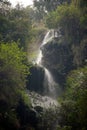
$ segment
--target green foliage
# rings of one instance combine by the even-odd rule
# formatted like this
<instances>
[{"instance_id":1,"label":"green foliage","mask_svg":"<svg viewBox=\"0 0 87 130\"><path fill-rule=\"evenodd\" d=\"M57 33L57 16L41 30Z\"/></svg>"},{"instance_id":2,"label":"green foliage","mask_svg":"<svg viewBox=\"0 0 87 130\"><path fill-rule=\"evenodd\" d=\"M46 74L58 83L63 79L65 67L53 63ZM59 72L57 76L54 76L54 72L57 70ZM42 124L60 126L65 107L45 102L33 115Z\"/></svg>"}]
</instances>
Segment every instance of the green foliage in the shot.
<instances>
[{"instance_id":1,"label":"green foliage","mask_svg":"<svg viewBox=\"0 0 87 130\"><path fill-rule=\"evenodd\" d=\"M58 26L57 17L56 18L57 15L55 11L50 13L49 13L46 19L46 24L50 29L55 28L59 27Z\"/></svg>"},{"instance_id":2,"label":"green foliage","mask_svg":"<svg viewBox=\"0 0 87 130\"><path fill-rule=\"evenodd\" d=\"M78 130L87 129L87 65L86 67L78 69L73 71L68 75L67 82L67 87L65 95L61 105L61 110L60 114L62 118L62 121L59 123L61 124L69 126L73 126L71 127L75 130L80 129Z\"/></svg>"},{"instance_id":3,"label":"green foliage","mask_svg":"<svg viewBox=\"0 0 87 130\"><path fill-rule=\"evenodd\" d=\"M69 78L68 76L68 83L70 86L67 91L68 93L66 94L71 95L71 99L75 101L77 106L79 119L80 124L82 127L86 126L87 122L87 115L86 117L87 113L87 106L86 108L87 104L87 67L83 67L85 68L78 69L78 70L73 72Z\"/></svg>"},{"instance_id":4,"label":"green foliage","mask_svg":"<svg viewBox=\"0 0 87 130\"><path fill-rule=\"evenodd\" d=\"M87 14L86 16L87 12L86 14L87 10L86 5L84 5L84 8L79 8L81 7L74 5L76 4L72 2L72 4L68 5L69 4L65 4L58 6L58 8L54 11L50 12L46 18L46 23L47 27L52 28L59 28L61 29L61 33L63 36L65 42L70 43L74 43L74 44L76 43L77 44L81 42L82 38L83 38L87 28Z\"/></svg>"},{"instance_id":5,"label":"green foliage","mask_svg":"<svg viewBox=\"0 0 87 130\"><path fill-rule=\"evenodd\" d=\"M4 129L2 130L9 129L19 129L20 125L20 123L17 117L17 114L16 109L19 102L19 100L23 100L24 104L25 104L30 107L30 102L29 97L26 93L25 90L26 82L26 78L29 73L29 68L30 68L27 64L26 53L25 53L18 47L18 43L13 42L11 43L1 43L0 46L0 129Z\"/></svg>"},{"instance_id":6,"label":"green foliage","mask_svg":"<svg viewBox=\"0 0 87 130\"><path fill-rule=\"evenodd\" d=\"M28 42L31 40L32 36L31 32L32 28L31 19L29 18L29 14L26 9L27 8L20 7L22 6L18 4L15 8L11 8L10 6L10 11L7 9L7 11L4 16L1 12L0 15L0 26L1 24L0 33L0 41L8 42L15 41L15 42L20 41L20 45L22 48L23 46L25 50L26 49ZM4 5L3 12L4 10L5 12L6 8Z\"/></svg>"},{"instance_id":7,"label":"green foliage","mask_svg":"<svg viewBox=\"0 0 87 130\"><path fill-rule=\"evenodd\" d=\"M45 27L40 27L42 26L38 27L34 27L32 31L34 32L32 32L33 34L33 39L31 40L37 40L42 42L44 36L47 30Z\"/></svg>"},{"instance_id":8,"label":"green foliage","mask_svg":"<svg viewBox=\"0 0 87 130\"><path fill-rule=\"evenodd\" d=\"M34 0L35 14L34 16L36 16L36 18L38 21L43 20L44 20L44 17L49 13L47 12L51 12L57 9L58 6L64 3L69 3L67 4L71 3L71 0L54 0L56 1L52 0Z\"/></svg>"},{"instance_id":9,"label":"green foliage","mask_svg":"<svg viewBox=\"0 0 87 130\"><path fill-rule=\"evenodd\" d=\"M78 42L77 40L76 42L76 38L78 41L80 38L80 30L79 32L80 28L80 13L79 9L72 4L68 5L69 4L65 4L60 6L56 9L56 11L50 13L46 19L46 23L49 28L61 28L61 32L63 35L64 39L67 43Z\"/></svg>"},{"instance_id":10,"label":"green foliage","mask_svg":"<svg viewBox=\"0 0 87 130\"><path fill-rule=\"evenodd\" d=\"M21 97L25 105L27 105L29 108L31 105L31 103L29 95L24 91L20 91Z\"/></svg>"},{"instance_id":11,"label":"green foliage","mask_svg":"<svg viewBox=\"0 0 87 130\"><path fill-rule=\"evenodd\" d=\"M69 97L69 95L74 97L70 97L74 100L75 98L75 100L79 98L77 97L81 95L79 95L80 93L81 92L86 89L86 87L87 81L86 83L87 75L87 67L82 68L77 70L72 71L68 77L67 80L67 84L68 86L67 91L69 92L68 94ZM71 93L73 94L69 94L70 93Z\"/></svg>"},{"instance_id":12,"label":"green foliage","mask_svg":"<svg viewBox=\"0 0 87 130\"><path fill-rule=\"evenodd\" d=\"M12 43L8 44L10 43L5 44L1 43L0 46L0 95L1 95L0 99L10 103L11 104L15 104L16 100L19 100L16 97L18 93L19 90L24 89L26 81L25 79L27 75L29 70L26 64L26 56L24 52L22 52L21 48L20 50L17 44L16 43Z\"/></svg>"},{"instance_id":13,"label":"green foliage","mask_svg":"<svg viewBox=\"0 0 87 130\"><path fill-rule=\"evenodd\" d=\"M36 10L41 11L42 9L43 12L47 11L48 12L52 12L50 11L56 10L56 8L60 5L64 3L70 3L72 1L70 0L54 0L56 1L52 0L34 0L34 6L38 9Z\"/></svg>"}]
</instances>

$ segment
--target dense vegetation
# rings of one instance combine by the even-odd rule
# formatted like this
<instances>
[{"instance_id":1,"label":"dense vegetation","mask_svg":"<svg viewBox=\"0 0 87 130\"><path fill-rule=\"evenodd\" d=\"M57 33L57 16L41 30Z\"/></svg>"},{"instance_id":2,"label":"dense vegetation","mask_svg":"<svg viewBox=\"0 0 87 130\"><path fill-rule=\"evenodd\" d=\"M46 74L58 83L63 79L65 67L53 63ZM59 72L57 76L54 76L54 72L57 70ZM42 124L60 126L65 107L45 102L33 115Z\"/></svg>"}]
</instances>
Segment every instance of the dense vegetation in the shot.
<instances>
[{"instance_id":1,"label":"dense vegetation","mask_svg":"<svg viewBox=\"0 0 87 130\"><path fill-rule=\"evenodd\" d=\"M31 22L28 17L27 13L25 13L25 9L18 5L13 9L8 1L3 0L1 1L0 2L0 128L1 130L10 129L17 129L20 127L20 123L17 116L17 109L19 102L20 101L30 107L31 105L29 97L27 96L25 86L26 88L26 78L28 74L29 76L29 71L30 65L29 67L26 56L26 53L23 51L26 50L26 46L28 42L31 38Z\"/></svg>"},{"instance_id":2,"label":"dense vegetation","mask_svg":"<svg viewBox=\"0 0 87 130\"><path fill-rule=\"evenodd\" d=\"M85 0L34 0L34 7L32 8L29 6L25 8L21 5L17 4L15 8L11 8L11 3L7 0L1 0L0 3L0 129L5 130L9 129L10 130L87 130L87 35L87 1ZM44 36L47 28L52 29L60 29L61 38L55 39L45 46L44 55L48 55L45 60L44 64L49 67L49 68L55 76L56 81L59 77L59 83L62 87L63 84L63 93L58 100L61 103L60 108L51 109L44 110L39 106L34 109L31 104L30 99L26 91L30 84L28 80L27 84L26 86L26 81L29 77L31 64L28 62L31 59L35 59L36 52L32 53L34 51L33 47L38 47ZM31 68L31 71L35 71L38 75L37 68ZM34 87L37 90L33 83L30 85L32 91ZM34 80L38 79L39 76L33 75ZM41 92L40 86L43 82L40 82L39 87L40 94ZM40 72L43 76L43 70L42 72ZM28 54L28 61L27 59L27 55Z\"/></svg>"},{"instance_id":3,"label":"dense vegetation","mask_svg":"<svg viewBox=\"0 0 87 130\"><path fill-rule=\"evenodd\" d=\"M68 47L71 51L72 52L68 54L73 56L71 65L73 69L69 70L68 69L68 73L66 73L65 83L66 83L65 87L65 91L63 97L62 95L61 104L61 109L59 114L61 118L59 122L60 126L62 126L63 127L59 127L58 130L60 129L69 130L67 129L78 130L87 129L87 110L86 106L87 102L87 81L86 83L87 77L87 66L86 62L87 54L84 52L87 51L87 39L86 35L87 31L87 3L86 1L78 0L79 1L72 0L71 4L68 5L67 3L60 5L56 10L49 13L46 20L46 23L49 28L56 28L54 29L60 28L60 29L62 36L61 41L58 40L57 42L62 48L62 45L66 43L65 47L68 46ZM63 66L64 65L63 63L65 62L62 62Z\"/></svg>"}]
</instances>

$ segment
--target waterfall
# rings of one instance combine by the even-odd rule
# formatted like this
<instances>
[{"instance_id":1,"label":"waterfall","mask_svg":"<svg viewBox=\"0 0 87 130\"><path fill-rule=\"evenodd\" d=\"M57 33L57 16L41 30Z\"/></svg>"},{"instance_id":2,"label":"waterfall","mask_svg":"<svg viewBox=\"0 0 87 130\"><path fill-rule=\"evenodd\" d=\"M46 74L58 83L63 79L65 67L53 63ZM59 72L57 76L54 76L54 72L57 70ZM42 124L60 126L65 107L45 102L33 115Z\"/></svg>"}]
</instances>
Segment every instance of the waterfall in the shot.
<instances>
[{"instance_id":1,"label":"waterfall","mask_svg":"<svg viewBox=\"0 0 87 130\"><path fill-rule=\"evenodd\" d=\"M54 98L58 97L57 96L56 89L57 84L54 80L51 73L50 72L47 68L44 68L45 72L44 79L44 85L45 91L44 89L45 94L46 94L51 97Z\"/></svg>"},{"instance_id":2,"label":"waterfall","mask_svg":"<svg viewBox=\"0 0 87 130\"><path fill-rule=\"evenodd\" d=\"M51 39L52 41L52 39L54 36L54 32L55 31L51 30L49 31L48 31L44 38L44 39L39 49L39 53L36 61L37 65L43 67L45 73L44 76L44 93L49 96L53 98L56 98L56 88L57 84L54 80L52 75L50 71L45 67L44 66L42 63L42 56L43 58L42 50L40 49L43 45L47 44Z\"/></svg>"},{"instance_id":3,"label":"waterfall","mask_svg":"<svg viewBox=\"0 0 87 130\"><path fill-rule=\"evenodd\" d=\"M51 30L49 31L48 31L44 38L44 39L39 49L39 52L36 62L39 66L44 66L41 64L42 56L43 58L42 52L40 48L44 45L49 41L52 40L53 36L54 38L54 32L55 31Z\"/></svg>"}]
</instances>

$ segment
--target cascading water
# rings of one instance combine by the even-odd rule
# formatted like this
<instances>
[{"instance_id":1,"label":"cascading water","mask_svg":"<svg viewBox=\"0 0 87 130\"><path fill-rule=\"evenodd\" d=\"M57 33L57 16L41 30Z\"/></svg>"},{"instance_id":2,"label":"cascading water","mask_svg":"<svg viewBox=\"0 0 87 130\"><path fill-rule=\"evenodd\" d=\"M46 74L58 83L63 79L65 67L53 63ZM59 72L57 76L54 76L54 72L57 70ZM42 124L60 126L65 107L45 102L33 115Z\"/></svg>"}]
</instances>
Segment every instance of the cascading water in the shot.
<instances>
[{"instance_id":1,"label":"cascading water","mask_svg":"<svg viewBox=\"0 0 87 130\"><path fill-rule=\"evenodd\" d=\"M35 106L39 105L40 106L47 108L51 106L51 108L57 105L59 105L56 99L57 95L56 92L56 86L58 85L54 80L52 75L50 71L45 67L44 66L42 63L43 54L42 53L41 47L42 47L50 41L51 41L54 36L54 30L51 30L47 32L46 36L45 36L43 41L39 49L39 53L36 61L36 64L44 69L44 79L43 83L44 89L44 96L41 95L35 92L30 92L28 91L29 94L31 98L32 105Z\"/></svg>"},{"instance_id":2,"label":"cascading water","mask_svg":"<svg viewBox=\"0 0 87 130\"><path fill-rule=\"evenodd\" d=\"M49 72L47 68L44 68L45 73L44 78L44 93L49 96L53 98L56 98L57 97L56 88L57 85L53 78L51 72L50 74L50 70Z\"/></svg>"},{"instance_id":3,"label":"cascading water","mask_svg":"<svg viewBox=\"0 0 87 130\"><path fill-rule=\"evenodd\" d=\"M51 31L48 31L44 38L44 39L39 49L39 52L36 62L39 66L44 66L41 64L42 56L43 58L42 52L40 48L53 38L53 30L49 30Z\"/></svg>"},{"instance_id":4,"label":"cascading water","mask_svg":"<svg viewBox=\"0 0 87 130\"><path fill-rule=\"evenodd\" d=\"M37 65L43 67L44 69L45 74L44 75L44 92L45 94L51 96L49 97L55 98L56 96L56 87L57 85L54 80L52 76L52 75L48 69L43 66L42 61L43 56L42 51L43 50L39 49L39 53L36 61ZM51 30L49 31L48 31L41 45L41 47L48 43L51 39L52 41L52 39L54 36L54 32L55 31Z\"/></svg>"}]
</instances>

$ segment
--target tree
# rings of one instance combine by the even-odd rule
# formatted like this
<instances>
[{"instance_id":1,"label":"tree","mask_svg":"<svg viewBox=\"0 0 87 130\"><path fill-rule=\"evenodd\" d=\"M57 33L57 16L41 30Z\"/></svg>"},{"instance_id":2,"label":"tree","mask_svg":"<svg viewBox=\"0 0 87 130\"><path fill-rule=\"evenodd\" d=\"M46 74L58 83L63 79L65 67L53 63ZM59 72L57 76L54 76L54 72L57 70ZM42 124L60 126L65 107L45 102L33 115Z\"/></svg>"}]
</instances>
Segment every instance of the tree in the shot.
<instances>
[{"instance_id":1,"label":"tree","mask_svg":"<svg viewBox=\"0 0 87 130\"><path fill-rule=\"evenodd\" d=\"M84 67L76 70L75 70L70 73L69 74L67 80L67 86L65 95L61 105L61 110L60 114L62 117L62 119L60 123L63 125L68 125L72 126L73 129L77 130L77 129L81 130L83 129L87 129L87 115L86 117L87 113L87 86L86 88L87 84L87 66Z\"/></svg>"},{"instance_id":2,"label":"tree","mask_svg":"<svg viewBox=\"0 0 87 130\"><path fill-rule=\"evenodd\" d=\"M29 16L26 10L26 8L24 8L20 5L18 4L15 8L11 8L11 9L7 14L6 13L4 17L4 15L0 14L0 26L1 24L0 33L0 41L8 42L15 41L15 42L20 41L20 46L24 48L25 50L27 45L27 44L31 39L32 35L31 37L32 34L31 31L32 29L31 18L29 18ZM4 12L6 9L6 7L4 7Z\"/></svg>"},{"instance_id":3,"label":"tree","mask_svg":"<svg viewBox=\"0 0 87 130\"><path fill-rule=\"evenodd\" d=\"M7 15L10 10L11 6L11 3L7 0L0 0L0 14L5 15Z\"/></svg>"},{"instance_id":4,"label":"tree","mask_svg":"<svg viewBox=\"0 0 87 130\"><path fill-rule=\"evenodd\" d=\"M79 43L79 40L80 42L82 31L81 33L80 18L80 13L79 9L72 4L71 5L65 4L60 6L55 10L57 11L54 11L49 14L48 15L47 20L46 18L46 23L49 28L61 28L61 33L63 34L64 38L67 43ZM54 21L51 20L54 19Z\"/></svg>"},{"instance_id":5,"label":"tree","mask_svg":"<svg viewBox=\"0 0 87 130\"><path fill-rule=\"evenodd\" d=\"M28 69L29 70L26 64L26 56L24 52L22 52L21 48L20 50L17 44L15 43L8 44L10 43L5 44L1 43L0 48L0 102L1 100L7 102L7 104L12 105L14 106L19 99L18 96L19 92L24 89L26 81L26 77L28 73Z\"/></svg>"},{"instance_id":6,"label":"tree","mask_svg":"<svg viewBox=\"0 0 87 130\"><path fill-rule=\"evenodd\" d=\"M44 18L48 13L57 9L57 7L63 3L68 2L66 3L70 3L72 1L70 0L54 0L56 1L52 0L34 0L34 5L36 14L35 17L36 15L39 20L40 22L40 20L44 20Z\"/></svg>"},{"instance_id":7,"label":"tree","mask_svg":"<svg viewBox=\"0 0 87 130\"><path fill-rule=\"evenodd\" d=\"M34 0L34 5L37 9L37 10L41 11L40 10L51 12L49 11L53 11L56 10L57 7L62 4L66 2L69 3L72 1L70 0L54 0L56 1L52 0Z\"/></svg>"}]
</instances>

